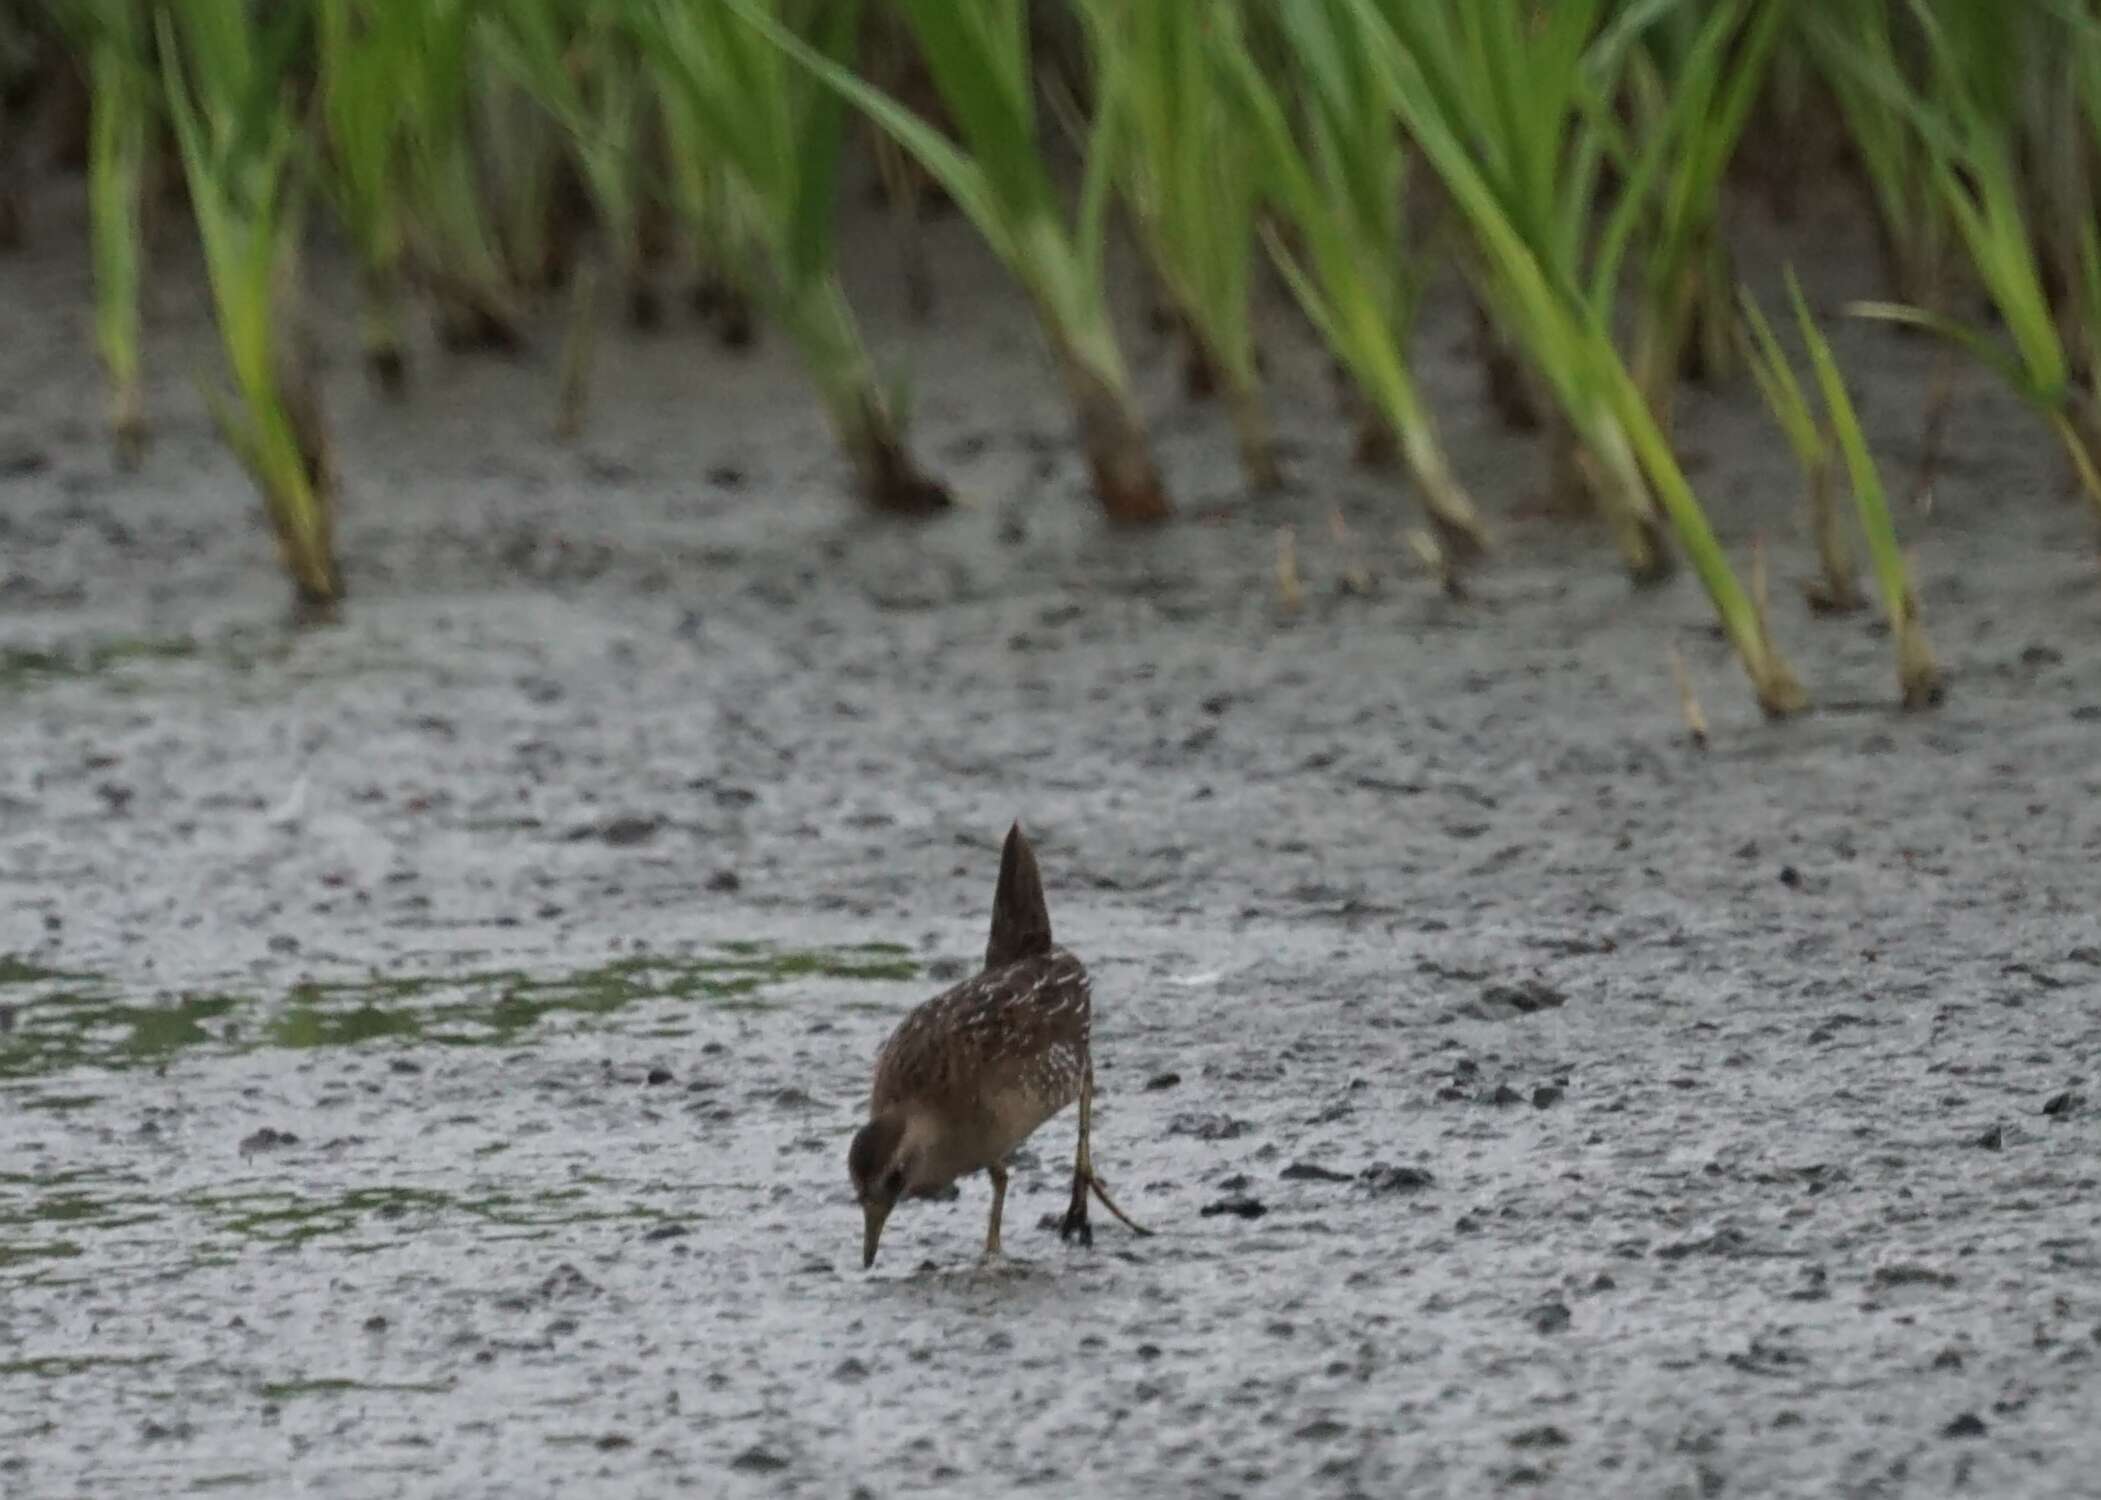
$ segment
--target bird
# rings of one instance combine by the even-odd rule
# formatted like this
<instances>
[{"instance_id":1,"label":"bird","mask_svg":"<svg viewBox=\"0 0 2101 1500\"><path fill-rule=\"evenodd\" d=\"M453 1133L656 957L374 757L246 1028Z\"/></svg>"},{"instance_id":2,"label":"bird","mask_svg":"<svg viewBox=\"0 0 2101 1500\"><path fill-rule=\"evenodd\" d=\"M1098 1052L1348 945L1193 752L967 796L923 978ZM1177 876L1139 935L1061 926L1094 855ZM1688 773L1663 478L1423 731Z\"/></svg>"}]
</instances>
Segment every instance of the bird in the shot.
<instances>
[{"instance_id":1,"label":"bird","mask_svg":"<svg viewBox=\"0 0 2101 1500\"><path fill-rule=\"evenodd\" d=\"M1080 958L1054 942L1041 877L1033 851L1017 820L1006 834L982 972L913 1008L898 1024L876 1054L868 1120L857 1130L848 1152L849 1175L863 1215L863 1268L873 1267L885 1223L900 1199L938 1195L959 1178L983 1170L993 1186L984 1258L1001 1256L1001 1220L1010 1154L1044 1123L1077 1101L1078 1131L1070 1204L1059 1226L1061 1239L1092 1246L1089 1193L1136 1234L1149 1235L1116 1205L1093 1169L1090 1148L1092 1098L1092 982Z\"/></svg>"}]
</instances>

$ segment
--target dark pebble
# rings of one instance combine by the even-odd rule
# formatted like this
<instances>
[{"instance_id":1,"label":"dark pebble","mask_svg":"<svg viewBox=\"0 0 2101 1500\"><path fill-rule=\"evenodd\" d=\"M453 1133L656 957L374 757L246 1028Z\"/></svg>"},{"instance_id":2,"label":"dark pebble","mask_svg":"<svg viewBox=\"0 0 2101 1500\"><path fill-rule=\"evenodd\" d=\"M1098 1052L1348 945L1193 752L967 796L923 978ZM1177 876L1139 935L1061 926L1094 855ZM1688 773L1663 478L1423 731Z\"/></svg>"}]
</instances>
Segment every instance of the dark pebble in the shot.
<instances>
[{"instance_id":1,"label":"dark pebble","mask_svg":"<svg viewBox=\"0 0 2101 1500\"><path fill-rule=\"evenodd\" d=\"M1974 1412L1965 1412L1958 1415L1946 1424L1942 1431L1944 1437L1955 1439L1971 1438L1984 1436L1989 1429L1983 1419Z\"/></svg>"},{"instance_id":2,"label":"dark pebble","mask_svg":"<svg viewBox=\"0 0 2101 1500\"><path fill-rule=\"evenodd\" d=\"M51 465L48 453L24 443L12 443L4 449L0 449L0 477L25 477L43 472Z\"/></svg>"},{"instance_id":3,"label":"dark pebble","mask_svg":"<svg viewBox=\"0 0 2101 1500\"><path fill-rule=\"evenodd\" d=\"M1264 1216L1267 1212L1266 1206L1256 1199L1243 1195L1234 1195L1206 1205L1200 1211L1203 1217L1229 1215L1245 1219L1254 1219Z\"/></svg>"},{"instance_id":4,"label":"dark pebble","mask_svg":"<svg viewBox=\"0 0 2101 1500\"><path fill-rule=\"evenodd\" d=\"M1479 1003L1482 1008L1493 1013L1508 1014L1530 1014L1563 1007L1566 1003L1566 994L1540 977L1531 977L1515 983L1491 984L1483 990Z\"/></svg>"},{"instance_id":5,"label":"dark pebble","mask_svg":"<svg viewBox=\"0 0 2101 1500\"><path fill-rule=\"evenodd\" d=\"M1282 1170L1280 1175L1284 1180L1330 1182L1348 1182L1353 1180L1351 1174L1335 1171L1311 1162L1295 1162Z\"/></svg>"},{"instance_id":6,"label":"dark pebble","mask_svg":"<svg viewBox=\"0 0 2101 1500\"><path fill-rule=\"evenodd\" d=\"M596 1439L594 1446L601 1452L618 1451L632 1446L633 1440L624 1434L616 1433L607 1433Z\"/></svg>"},{"instance_id":7,"label":"dark pebble","mask_svg":"<svg viewBox=\"0 0 2101 1500\"><path fill-rule=\"evenodd\" d=\"M859 1359L849 1356L841 1361L832 1372L832 1377L836 1380L852 1383L864 1380L869 1372L867 1366Z\"/></svg>"},{"instance_id":8,"label":"dark pebble","mask_svg":"<svg viewBox=\"0 0 2101 1500\"><path fill-rule=\"evenodd\" d=\"M1876 1267L1871 1276L1872 1285L1883 1288L1910 1285L1926 1285L1946 1288L1956 1285L1956 1278L1953 1274L1934 1267L1912 1263L1895 1263Z\"/></svg>"},{"instance_id":9,"label":"dark pebble","mask_svg":"<svg viewBox=\"0 0 2101 1500\"><path fill-rule=\"evenodd\" d=\"M1176 1087L1182 1082L1181 1074L1171 1071L1157 1074L1147 1080L1144 1086L1147 1091L1162 1091Z\"/></svg>"},{"instance_id":10,"label":"dark pebble","mask_svg":"<svg viewBox=\"0 0 2101 1500\"><path fill-rule=\"evenodd\" d=\"M565 837L572 842L600 841L611 847L635 847L653 841L661 826L661 819L626 814L601 823L581 825L568 830Z\"/></svg>"},{"instance_id":11,"label":"dark pebble","mask_svg":"<svg viewBox=\"0 0 2101 1500\"><path fill-rule=\"evenodd\" d=\"M1799 888L1803 881L1800 873L1793 865L1783 865L1778 877L1781 884L1787 888L1794 889Z\"/></svg>"},{"instance_id":12,"label":"dark pebble","mask_svg":"<svg viewBox=\"0 0 2101 1500\"><path fill-rule=\"evenodd\" d=\"M754 1446L743 1451L731 1460L730 1466L733 1470L750 1473L776 1473L788 1467L788 1460L761 1447Z\"/></svg>"},{"instance_id":13,"label":"dark pebble","mask_svg":"<svg viewBox=\"0 0 2101 1500\"><path fill-rule=\"evenodd\" d=\"M643 1235L644 1242L660 1242L684 1237L690 1234L689 1226L678 1223L665 1223L652 1228Z\"/></svg>"},{"instance_id":14,"label":"dark pebble","mask_svg":"<svg viewBox=\"0 0 2101 1500\"><path fill-rule=\"evenodd\" d=\"M1170 1119L1166 1134L1190 1136L1207 1141L1234 1139L1248 1132L1249 1127L1246 1122L1218 1114L1179 1114Z\"/></svg>"},{"instance_id":15,"label":"dark pebble","mask_svg":"<svg viewBox=\"0 0 2101 1500\"><path fill-rule=\"evenodd\" d=\"M1536 1331L1545 1334L1557 1333L1566 1330L1572 1322L1572 1315L1567 1307L1559 1301L1549 1301L1533 1309L1528 1315L1528 1320Z\"/></svg>"},{"instance_id":16,"label":"dark pebble","mask_svg":"<svg viewBox=\"0 0 2101 1500\"><path fill-rule=\"evenodd\" d=\"M1980 1148L1992 1151L2000 1151L2004 1146L2004 1129L2002 1125L1995 1123L1979 1135L1973 1143Z\"/></svg>"},{"instance_id":17,"label":"dark pebble","mask_svg":"<svg viewBox=\"0 0 2101 1500\"><path fill-rule=\"evenodd\" d=\"M1546 1424L1524 1429L1512 1435L1509 1440L1511 1446L1524 1449L1568 1446L1570 1440L1566 1432L1555 1425Z\"/></svg>"},{"instance_id":18,"label":"dark pebble","mask_svg":"<svg viewBox=\"0 0 2101 1500\"><path fill-rule=\"evenodd\" d=\"M662 1066L653 1066L646 1075L646 1081L648 1085L653 1086L668 1084L674 1081L671 1070Z\"/></svg>"},{"instance_id":19,"label":"dark pebble","mask_svg":"<svg viewBox=\"0 0 2101 1500\"><path fill-rule=\"evenodd\" d=\"M1548 1108L1561 1101L1565 1092L1559 1087L1551 1085L1540 1085L1533 1090L1531 1102L1535 1108Z\"/></svg>"},{"instance_id":20,"label":"dark pebble","mask_svg":"<svg viewBox=\"0 0 2101 1500\"><path fill-rule=\"evenodd\" d=\"M1696 1237L1659 1246L1654 1252L1656 1258L1666 1261L1675 1261L1698 1255L1712 1255L1731 1257L1745 1253L1748 1242L1743 1232L1733 1227L1725 1226L1709 1236Z\"/></svg>"},{"instance_id":21,"label":"dark pebble","mask_svg":"<svg viewBox=\"0 0 2101 1500\"><path fill-rule=\"evenodd\" d=\"M1381 1194L1415 1192L1434 1186L1434 1177L1429 1171L1415 1167L1375 1163L1359 1174L1359 1179L1372 1193Z\"/></svg>"},{"instance_id":22,"label":"dark pebble","mask_svg":"<svg viewBox=\"0 0 2101 1500\"><path fill-rule=\"evenodd\" d=\"M1496 1107L1504 1107L1520 1103L1524 1098L1517 1090L1506 1083L1502 1083L1489 1095L1486 1102Z\"/></svg>"},{"instance_id":23,"label":"dark pebble","mask_svg":"<svg viewBox=\"0 0 2101 1500\"><path fill-rule=\"evenodd\" d=\"M244 1155L296 1144L299 1138L292 1133L265 1126L241 1141L239 1148Z\"/></svg>"},{"instance_id":24,"label":"dark pebble","mask_svg":"<svg viewBox=\"0 0 2101 1500\"><path fill-rule=\"evenodd\" d=\"M362 1325L365 1332L372 1333L378 1333L386 1331L389 1326L389 1322L385 1315L376 1314L367 1318Z\"/></svg>"},{"instance_id":25,"label":"dark pebble","mask_svg":"<svg viewBox=\"0 0 2101 1500\"><path fill-rule=\"evenodd\" d=\"M709 876L706 882L706 890L715 893L733 893L741 890L742 886L741 876L735 870L723 869L715 872Z\"/></svg>"},{"instance_id":26,"label":"dark pebble","mask_svg":"<svg viewBox=\"0 0 2101 1500\"><path fill-rule=\"evenodd\" d=\"M2084 1096L2074 1091L2067 1090L2051 1097L2042 1107L2042 1112L2046 1117L2057 1118L2068 1117L2082 1108L2085 1102Z\"/></svg>"}]
</instances>

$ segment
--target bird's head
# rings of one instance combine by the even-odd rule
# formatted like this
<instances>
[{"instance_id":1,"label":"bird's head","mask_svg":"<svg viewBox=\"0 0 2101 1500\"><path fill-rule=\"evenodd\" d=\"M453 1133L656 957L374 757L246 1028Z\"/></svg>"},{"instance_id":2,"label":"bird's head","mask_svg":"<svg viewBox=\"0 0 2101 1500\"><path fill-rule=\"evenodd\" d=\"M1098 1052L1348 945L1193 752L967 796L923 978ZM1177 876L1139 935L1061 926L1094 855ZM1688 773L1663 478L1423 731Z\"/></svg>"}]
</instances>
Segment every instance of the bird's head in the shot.
<instances>
[{"instance_id":1,"label":"bird's head","mask_svg":"<svg viewBox=\"0 0 2101 1500\"><path fill-rule=\"evenodd\" d=\"M898 1114L883 1114L871 1120L856 1133L849 1152L849 1173L864 1216L864 1270L873 1265L884 1223L899 1199L915 1188L914 1170L919 1154L912 1141L906 1120Z\"/></svg>"}]
</instances>

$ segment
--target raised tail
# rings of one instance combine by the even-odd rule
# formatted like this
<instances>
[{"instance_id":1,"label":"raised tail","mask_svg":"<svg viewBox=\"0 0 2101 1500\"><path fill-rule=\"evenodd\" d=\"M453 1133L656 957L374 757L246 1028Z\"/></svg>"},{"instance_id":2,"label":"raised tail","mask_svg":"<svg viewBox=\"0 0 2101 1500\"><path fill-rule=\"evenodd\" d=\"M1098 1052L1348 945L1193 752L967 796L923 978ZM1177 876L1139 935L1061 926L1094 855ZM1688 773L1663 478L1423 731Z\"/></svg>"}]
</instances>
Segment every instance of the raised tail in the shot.
<instances>
[{"instance_id":1,"label":"raised tail","mask_svg":"<svg viewBox=\"0 0 2101 1500\"><path fill-rule=\"evenodd\" d=\"M1052 944L1051 925L1037 864L1030 846L1017 821L1007 835L995 894L986 957L986 969L994 969L1048 950Z\"/></svg>"}]
</instances>

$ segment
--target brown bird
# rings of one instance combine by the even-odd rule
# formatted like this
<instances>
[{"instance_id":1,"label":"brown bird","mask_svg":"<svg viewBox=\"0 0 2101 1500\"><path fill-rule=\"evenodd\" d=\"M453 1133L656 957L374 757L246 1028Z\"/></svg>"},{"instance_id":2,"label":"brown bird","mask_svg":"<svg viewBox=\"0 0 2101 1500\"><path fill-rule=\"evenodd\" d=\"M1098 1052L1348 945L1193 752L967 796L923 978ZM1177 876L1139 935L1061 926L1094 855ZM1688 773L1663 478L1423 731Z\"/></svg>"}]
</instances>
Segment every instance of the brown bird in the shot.
<instances>
[{"instance_id":1,"label":"brown bird","mask_svg":"<svg viewBox=\"0 0 2101 1500\"><path fill-rule=\"evenodd\" d=\"M1117 1207L1092 1169L1089 1140L1093 1079L1091 1063L1091 982L1079 958L1054 943L1039 871L1030 846L1016 822L1005 842L983 972L914 1008L886 1040L876 1059L869 1121L856 1134L849 1153L849 1173L864 1214L864 1269L872 1266L886 1219L900 1198L932 1196L961 1176L984 1169L994 1192L984 1254L998 1255L1008 1156L1044 1122L1078 1100L1078 1138L1070 1205L1060 1225L1061 1238L1092 1244L1087 1205L1089 1192L1134 1232L1148 1235Z\"/></svg>"}]
</instances>

